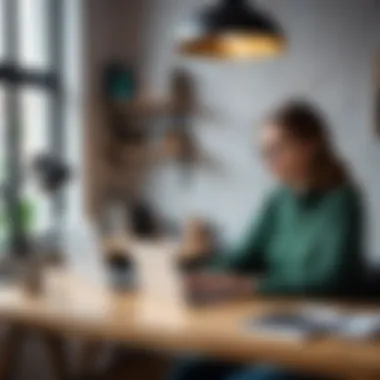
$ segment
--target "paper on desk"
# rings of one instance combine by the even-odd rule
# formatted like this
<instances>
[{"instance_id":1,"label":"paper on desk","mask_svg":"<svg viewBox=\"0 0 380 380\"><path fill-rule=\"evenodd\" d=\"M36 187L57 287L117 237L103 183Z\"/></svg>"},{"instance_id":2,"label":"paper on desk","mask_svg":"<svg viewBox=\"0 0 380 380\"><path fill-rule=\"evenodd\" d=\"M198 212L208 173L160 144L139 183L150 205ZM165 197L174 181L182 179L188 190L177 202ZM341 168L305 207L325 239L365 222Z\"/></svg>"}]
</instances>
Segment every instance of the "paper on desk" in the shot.
<instances>
[{"instance_id":1,"label":"paper on desk","mask_svg":"<svg viewBox=\"0 0 380 380\"><path fill-rule=\"evenodd\" d=\"M72 273L81 277L93 284L102 285L106 286L107 280L107 274L103 259L103 254L100 239L94 227L85 219L76 225L72 225L65 229L63 241L63 248L68 265L68 268Z\"/></svg>"},{"instance_id":2,"label":"paper on desk","mask_svg":"<svg viewBox=\"0 0 380 380\"><path fill-rule=\"evenodd\" d=\"M146 242L135 242L133 245L133 254L137 269L138 280L140 292L140 299L137 311L137 316L140 320L150 324L164 324L172 326L182 323L184 318L185 298L185 294L179 272L177 270L176 265L178 253L178 245L173 242L147 243Z\"/></svg>"},{"instance_id":3,"label":"paper on desk","mask_svg":"<svg viewBox=\"0 0 380 380\"><path fill-rule=\"evenodd\" d=\"M342 338L359 339L369 339L379 337L380 333L380 313L369 313L351 312L343 311L333 307L324 307L312 306L289 312L279 312L265 315L251 320L248 325L251 330L262 335L285 337L293 339L302 340L317 336L324 336L329 335Z\"/></svg>"}]
</instances>

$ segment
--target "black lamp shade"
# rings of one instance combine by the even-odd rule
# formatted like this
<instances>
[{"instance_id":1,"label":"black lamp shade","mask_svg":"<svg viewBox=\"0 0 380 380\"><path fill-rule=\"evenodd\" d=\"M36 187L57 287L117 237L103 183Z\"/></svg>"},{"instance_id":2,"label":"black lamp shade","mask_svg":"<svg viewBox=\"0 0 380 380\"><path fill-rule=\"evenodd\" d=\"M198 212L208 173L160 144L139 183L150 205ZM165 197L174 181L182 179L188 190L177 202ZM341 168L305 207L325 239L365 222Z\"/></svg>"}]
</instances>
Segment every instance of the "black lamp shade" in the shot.
<instances>
[{"instance_id":1,"label":"black lamp shade","mask_svg":"<svg viewBox=\"0 0 380 380\"><path fill-rule=\"evenodd\" d=\"M250 5L248 0L221 0L219 4L204 11L199 14L187 24L184 24L179 33L179 50L182 54L190 56L199 57L225 59L254 58L275 56L283 52L286 47L286 41L283 33L279 25L268 16Z\"/></svg>"}]
</instances>

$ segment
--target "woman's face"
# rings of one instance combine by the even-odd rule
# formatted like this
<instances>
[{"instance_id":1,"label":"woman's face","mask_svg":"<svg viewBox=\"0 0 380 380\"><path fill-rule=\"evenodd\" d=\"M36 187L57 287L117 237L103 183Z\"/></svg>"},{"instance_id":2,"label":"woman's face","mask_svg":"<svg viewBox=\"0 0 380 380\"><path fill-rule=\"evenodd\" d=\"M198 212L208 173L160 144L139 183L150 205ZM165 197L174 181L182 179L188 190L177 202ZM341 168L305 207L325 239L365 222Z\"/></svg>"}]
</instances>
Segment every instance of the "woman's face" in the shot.
<instances>
[{"instance_id":1,"label":"woman's face","mask_svg":"<svg viewBox=\"0 0 380 380\"><path fill-rule=\"evenodd\" d=\"M291 136L286 133L283 128L275 124L269 124L264 127L261 136L261 146L262 154L271 171L278 180L285 183L294 183L301 182L308 179L310 164L315 152L314 144L302 141Z\"/></svg>"}]
</instances>

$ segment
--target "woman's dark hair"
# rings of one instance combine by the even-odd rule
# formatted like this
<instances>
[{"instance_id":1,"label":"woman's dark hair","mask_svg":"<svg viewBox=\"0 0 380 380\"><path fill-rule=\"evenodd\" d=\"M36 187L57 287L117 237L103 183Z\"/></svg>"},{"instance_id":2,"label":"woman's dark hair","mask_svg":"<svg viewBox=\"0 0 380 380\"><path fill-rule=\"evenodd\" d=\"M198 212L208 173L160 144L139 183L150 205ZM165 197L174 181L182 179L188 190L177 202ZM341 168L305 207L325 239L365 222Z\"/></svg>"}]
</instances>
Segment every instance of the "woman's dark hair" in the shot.
<instances>
[{"instance_id":1,"label":"woman's dark hair","mask_svg":"<svg viewBox=\"0 0 380 380\"><path fill-rule=\"evenodd\" d=\"M318 186L335 187L349 181L349 176L346 167L337 156L334 150L329 131L329 126L325 116L317 107L307 102L301 101L292 101L281 106L270 118L271 123L279 127L287 134L291 137L306 142L315 142L319 147L313 168L316 181Z\"/></svg>"}]
</instances>

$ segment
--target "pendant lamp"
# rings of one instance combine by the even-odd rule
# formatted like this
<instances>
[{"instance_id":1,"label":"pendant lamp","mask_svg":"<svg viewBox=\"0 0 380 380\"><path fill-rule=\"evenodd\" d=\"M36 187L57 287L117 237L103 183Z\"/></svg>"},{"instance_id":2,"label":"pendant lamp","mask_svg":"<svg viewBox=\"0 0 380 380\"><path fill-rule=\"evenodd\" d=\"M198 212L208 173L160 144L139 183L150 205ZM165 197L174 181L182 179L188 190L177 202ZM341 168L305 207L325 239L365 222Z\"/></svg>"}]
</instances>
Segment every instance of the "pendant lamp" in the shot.
<instances>
[{"instance_id":1,"label":"pendant lamp","mask_svg":"<svg viewBox=\"0 0 380 380\"><path fill-rule=\"evenodd\" d=\"M221 59L226 60L233 59L262 58L275 56L283 52L286 48L286 40L280 26L270 17L255 6L248 0L221 0L214 6L210 7L199 13L179 30L179 52L184 55L192 57Z\"/></svg>"}]
</instances>

